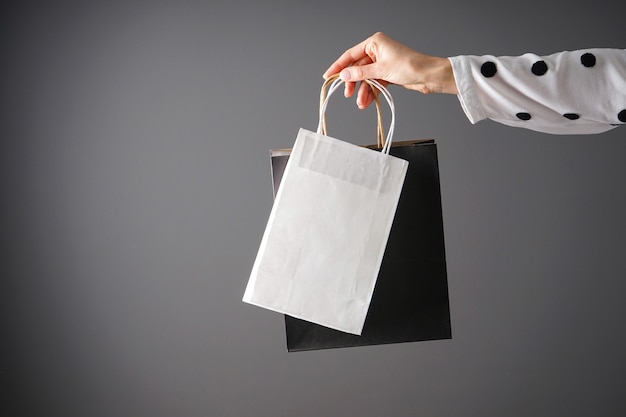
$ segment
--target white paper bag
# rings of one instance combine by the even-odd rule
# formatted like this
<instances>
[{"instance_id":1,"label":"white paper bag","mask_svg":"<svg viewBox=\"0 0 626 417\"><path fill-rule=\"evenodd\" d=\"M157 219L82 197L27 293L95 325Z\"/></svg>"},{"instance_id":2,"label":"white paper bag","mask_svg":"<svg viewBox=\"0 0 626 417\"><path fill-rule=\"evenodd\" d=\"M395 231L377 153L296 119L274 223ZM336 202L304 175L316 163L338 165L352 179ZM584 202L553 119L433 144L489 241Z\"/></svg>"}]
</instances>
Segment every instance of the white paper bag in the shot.
<instances>
[{"instance_id":1,"label":"white paper bag","mask_svg":"<svg viewBox=\"0 0 626 417\"><path fill-rule=\"evenodd\" d=\"M381 90L392 110L392 119L385 145L380 153L304 129L300 129L278 190L243 299L245 302L349 333L361 334L395 213L408 165L407 161L388 155L395 118L392 98L386 89L371 79L370 84ZM319 133L328 98L340 86L339 80L330 87L328 96L320 108Z\"/></svg>"}]
</instances>

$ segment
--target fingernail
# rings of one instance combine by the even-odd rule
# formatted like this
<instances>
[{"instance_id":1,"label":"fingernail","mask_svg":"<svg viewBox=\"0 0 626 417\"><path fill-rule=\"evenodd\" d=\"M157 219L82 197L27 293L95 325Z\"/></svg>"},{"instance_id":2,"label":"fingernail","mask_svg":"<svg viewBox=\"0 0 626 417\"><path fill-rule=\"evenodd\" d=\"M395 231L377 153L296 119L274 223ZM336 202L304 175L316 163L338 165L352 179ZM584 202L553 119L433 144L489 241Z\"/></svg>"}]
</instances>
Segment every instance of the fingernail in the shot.
<instances>
[{"instance_id":1,"label":"fingernail","mask_svg":"<svg viewBox=\"0 0 626 417\"><path fill-rule=\"evenodd\" d=\"M349 70L347 69L345 69L341 71L340 76L341 80L345 81L349 81L351 77L351 74Z\"/></svg>"}]
</instances>

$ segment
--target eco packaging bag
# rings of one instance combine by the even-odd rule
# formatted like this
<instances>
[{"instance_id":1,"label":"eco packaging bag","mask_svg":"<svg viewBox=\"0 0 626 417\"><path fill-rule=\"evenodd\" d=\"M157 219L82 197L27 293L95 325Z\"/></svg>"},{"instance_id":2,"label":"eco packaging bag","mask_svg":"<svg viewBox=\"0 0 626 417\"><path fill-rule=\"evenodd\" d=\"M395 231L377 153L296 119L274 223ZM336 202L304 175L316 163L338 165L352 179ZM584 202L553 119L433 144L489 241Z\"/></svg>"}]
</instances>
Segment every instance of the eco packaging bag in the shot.
<instances>
[{"instance_id":1,"label":"eco packaging bag","mask_svg":"<svg viewBox=\"0 0 626 417\"><path fill-rule=\"evenodd\" d=\"M370 303L408 166L405 160L389 155L395 122L395 110L392 98L386 89L375 80L367 80L369 84L380 91L391 108L391 122L385 142L380 152L354 145L322 134L325 110L330 96L342 83L338 78L330 85L327 97L320 106L320 117L317 132L300 129L284 172L243 298L244 302L275 311L333 329L357 335L361 334Z\"/></svg>"},{"instance_id":2,"label":"eco packaging bag","mask_svg":"<svg viewBox=\"0 0 626 417\"><path fill-rule=\"evenodd\" d=\"M363 330L360 336L339 331L290 316L285 314L285 327L287 347L289 352L334 348L451 339L451 328L443 224L438 163L437 146L433 139L418 139L393 143L390 154L409 161L409 166ZM291 149L270 150L273 188L275 197L280 185L285 167L290 157ZM379 107L377 101L379 144L367 146L380 149L384 135ZM325 100L325 84L322 88L321 101Z\"/></svg>"}]
</instances>

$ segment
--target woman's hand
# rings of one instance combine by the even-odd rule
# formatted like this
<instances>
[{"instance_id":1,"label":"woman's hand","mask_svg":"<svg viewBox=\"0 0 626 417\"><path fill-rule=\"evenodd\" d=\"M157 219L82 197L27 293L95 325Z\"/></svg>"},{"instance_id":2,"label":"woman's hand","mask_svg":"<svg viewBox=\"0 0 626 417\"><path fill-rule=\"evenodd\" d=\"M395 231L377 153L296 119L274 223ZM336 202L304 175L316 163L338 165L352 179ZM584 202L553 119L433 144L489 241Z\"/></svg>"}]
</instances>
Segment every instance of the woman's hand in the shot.
<instances>
[{"instance_id":1,"label":"woman's hand","mask_svg":"<svg viewBox=\"0 0 626 417\"><path fill-rule=\"evenodd\" d=\"M340 77L345 83L345 97L353 96L357 82L367 79L378 79L383 85L394 84L426 94L436 93L458 94L450 61L446 58L434 57L420 53L398 42L379 32L344 52L324 73L324 79L340 72ZM357 96L357 104L359 108L364 109L374 100L373 92L366 83L361 83Z\"/></svg>"}]
</instances>

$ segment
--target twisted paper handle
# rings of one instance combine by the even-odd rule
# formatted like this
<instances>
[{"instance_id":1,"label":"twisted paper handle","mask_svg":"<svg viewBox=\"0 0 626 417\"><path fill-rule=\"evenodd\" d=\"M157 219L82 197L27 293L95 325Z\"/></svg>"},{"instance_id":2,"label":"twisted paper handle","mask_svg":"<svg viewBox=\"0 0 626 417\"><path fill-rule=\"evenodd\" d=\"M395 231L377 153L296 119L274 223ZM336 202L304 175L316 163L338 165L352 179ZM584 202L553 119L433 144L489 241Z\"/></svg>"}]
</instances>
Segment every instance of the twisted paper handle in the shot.
<instances>
[{"instance_id":1,"label":"twisted paper handle","mask_svg":"<svg viewBox=\"0 0 626 417\"><path fill-rule=\"evenodd\" d=\"M382 152L388 154L391 146L392 138L395 125L395 108L392 97L387 89L377 81L373 79L364 80L373 88L376 88L386 98L391 110L391 120L389 130L386 139L384 139L384 131L383 127L379 96L375 94L375 100L378 120L377 125L377 142ZM324 135L327 135L326 117L325 113L329 98L343 82L336 74L328 78L323 84L320 94L320 106L319 113L320 117L317 132Z\"/></svg>"}]
</instances>

